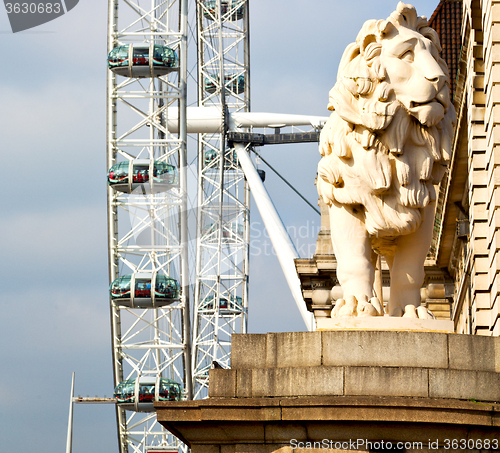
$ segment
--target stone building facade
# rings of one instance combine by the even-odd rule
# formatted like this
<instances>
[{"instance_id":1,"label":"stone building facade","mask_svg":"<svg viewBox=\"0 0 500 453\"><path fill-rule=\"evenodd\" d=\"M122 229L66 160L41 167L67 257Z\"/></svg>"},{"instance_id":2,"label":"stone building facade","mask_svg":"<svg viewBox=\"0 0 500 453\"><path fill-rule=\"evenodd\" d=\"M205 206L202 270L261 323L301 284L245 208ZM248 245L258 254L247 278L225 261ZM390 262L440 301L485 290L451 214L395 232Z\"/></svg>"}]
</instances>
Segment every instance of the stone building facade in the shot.
<instances>
[{"instance_id":1,"label":"stone building facade","mask_svg":"<svg viewBox=\"0 0 500 453\"><path fill-rule=\"evenodd\" d=\"M438 267L447 271L454 282L453 300L451 314L456 332L490 336L500 336L500 216L500 123L500 1L464 0L462 7L461 46L460 58L454 79L455 103L458 118L454 141L452 160L448 177L442 188L443 206L439 233L436 237L435 259Z\"/></svg>"}]
</instances>

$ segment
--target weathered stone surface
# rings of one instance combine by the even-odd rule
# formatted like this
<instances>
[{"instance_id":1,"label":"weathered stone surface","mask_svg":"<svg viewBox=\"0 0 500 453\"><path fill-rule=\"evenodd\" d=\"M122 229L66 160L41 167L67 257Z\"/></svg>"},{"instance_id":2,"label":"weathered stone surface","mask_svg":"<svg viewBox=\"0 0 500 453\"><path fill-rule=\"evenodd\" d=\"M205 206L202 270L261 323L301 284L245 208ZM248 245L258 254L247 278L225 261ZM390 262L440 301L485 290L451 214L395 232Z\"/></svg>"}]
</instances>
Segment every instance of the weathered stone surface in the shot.
<instances>
[{"instance_id":1,"label":"weathered stone surface","mask_svg":"<svg viewBox=\"0 0 500 453\"><path fill-rule=\"evenodd\" d=\"M268 333L266 343L267 347L266 350L266 354L265 367L277 367L277 336L280 334L274 333Z\"/></svg>"},{"instance_id":2,"label":"weathered stone surface","mask_svg":"<svg viewBox=\"0 0 500 453\"><path fill-rule=\"evenodd\" d=\"M211 369L209 372L209 379L210 383L209 388L209 397L221 397L232 398L236 397L236 370L216 369Z\"/></svg>"},{"instance_id":3,"label":"weathered stone surface","mask_svg":"<svg viewBox=\"0 0 500 453\"><path fill-rule=\"evenodd\" d=\"M276 377L277 369L275 368L268 369L264 368L252 370L252 397L263 397L272 396L276 395L277 389L276 387L277 383Z\"/></svg>"},{"instance_id":4,"label":"weathered stone surface","mask_svg":"<svg viewBox=\"0 0 500 453\"><path fill-rule=\"evenodd\" d=\"M158 419L162 418L171 422L200 422L202 419L202 410L197 401L182 401L180 405L176 404L172 404L164 405L161 403L155 403L155 407L157 404L161 406L161 412L158 412Z\"/></svg>"},{"instance_id":5,"label":"weathered stone surface","mask_svg":"<svg viewBox=\"0 0 500 453\"><path fill-rule=\"evenodd\" d=\"M276 336L276 367L293 367L316 366L321 366L322 339L321 332L291 332L289 333L281 333Z\"/></svg>"},{"instance_id":6,"label":"weathered stone surface","mask_svg":"<svg viewBox=\"0 0 500 453\"><path fill-rule=\"evenodd\" d=\"M381 440L397 442L415 442L414 448L407 449L408 453L417 451L426 453L429 451L420 447L426 445L430 439L434 440L439 439L441 444L445 438L450 438L455 439L467 437L467 428L459 427L448 428L445 430L435 425L420 423L415 424L403 422L388 424L394 428L389 434L387 422L374 422L361 424L352 422L339 424L317 423L308 425L308 433L311 438L316 439L328 439L334 441L334 447L336 442L348 442L344 447L349 447L349 442L359 443L359 451L368 452L371 445L375 452L374 444L376 440ZM344 448L345 453L356 451L356 449ZM338 450L325 450L334 452ZM425 439L423 439L423 433L425 433ZM437 450L430 450L434 452Z\"/></svg>"},{"instance_id":7,"label":"weathered stone surface","mask_svg":"<svg viewBox=\"0 0 500 453\"><path fill-rule=\"evenodd\" d=\"M428 397L428 370L420 368L373 367L346 367L345 372L345 395L390 396L419 397Z\"/></svg>"},{"instance_id":8,"label":"weathered stone surface","mask_svg":"<svg viewBox=\"0 0 500 453\"><path fill-rule=\"evenodd\" d=\"M220 451L219 446L217 445L194 445L191 449L191 453L219 453Z\"/></svg>"},{"instance_id":9,"label":"weathered stone surface","mask_svg":"<svg viewBox=\"0 0 500 453\"><path fill-rule=\"evenodd\" d=\"M493 450L492 445L500 444L500 431L489 433L486 437L484 431L480 428L471 427L468 434L468 439L482 440L486 440L490 441L490 451ZM484 442L482 443L478 442L474 444L478 447L478 449L482 446L483 451L487 449ZM491 443L496 440L498 443ZM500 426L498 425L492 425L495 426Z\"/></svg>"},{"instance_id":10,"label":"weathered stone surface","mask_svg":"<svg viewBox=\"0 0 500 453\"><path fill-rule=\"evenodd\" d=\"M231 337L231 368L233 369L238 368L239 369L260 367L264 363L266 362L266 352L267 334L233 334Z\"/></svg>"},{"instance_id":11,"label":"weathered stone surface","mask_svg":"<svg viewBox=\"0 0 500 453\"><path fill-rule=\"evenodd\" d=\"M243 434L241 433L242 427L240 423L236 423L226 422L223 427L224 435L227 441L234 442L241 440L245 442L258 442L265 437L265 423L245 423L245 431Z\"/></svg>"},{"instance_id":12,"label":"weathered stone surface","mask_svg":"<svg viewBox=\"0 0 500 453\"><path fill-rule=\"evenodd\" d=\"M192 445L218 444L222 451L254 452L246 449L235 450L221 449L233 445L253 445L261 447L274 445L278 451L292 438L316 441L324 439L340 440L357 439L396 439L404 441L422 441L422 433L429 439L437 440L466 438L483 439L493 439L499 435L498 420L500 404L478 404L473 402L444 399L424 398L366 397L353 397L264 398L236 399L211 399L206 400L156 403L159 422ZM196 420L189 418L182 420L170 418L174 411L184 413L195 408L201 417ZM256 449L255 452L268 451Z\"/></svg>"},{"instance_id":13,"label":"weathered stone surface","mask_svg":"<svg viewBox=\"0 0 500 453\"><path fill-rule=\"evenodd\" d=\"M266 339L266 349L260 353L261 362L256 362L255 367L227 370L211 370L210 396L231 398L341 395L344 389L346 395L426 396L427 371L434 369L465 371L447 375L447 380L453 376L454 384L434 388L434 397L448 397L461 398L461 391L452 392L456 383L462 383L469 398L477 398L469 395L472 388L467 371L500 372L500 338L422 332L332 331L321 332L277 333L265 336L257 335L240 336L232 350L240 357L251 356L257 341L262 350L262 339ZM478 387L487 387L495 377L487 373L475 377ZM475 395L481 395L482 400L497 401L498 393L473 390Z\"/></svg>"},{"instance_id":14,"label":"weathered stone surface","mask_svg":"<svg viewBox=\"0 0 500 453\"><path fill-rule=\"evenodd\" d=\"M339 367L295 367L293 368L284 368L278 369L276 374L277 384L277 396L320 396L341 395L343 392L343 369Z\"/></svg>"},{"instance_id":15,"label":"weathered stone surface","mask_svg":"<svg viewBox=\"0 0 500 453\"><path fill-rule=\"evenodd\" d=\"M274 443L270 445L254 444L222 445L221 448L220 453L301 453L302 450L292 450L288 441L288 445L282 445ZM314 453L309 450L308 453Z\"/></svg>"},{"instance_id":16,"label":"weathered stone surface","mask_svg":"<svg viewBox=\"0 0 500 453\"><path fill-rule=\"evenodd\" d=\"M471 335L449 335L449 365L451 369L470 370L500 372L500 338L475 336Z\"/></svg>"},{"instance_id":17,"label":"weathered stone surface","mask_svg":"<svg viewBox=\"0 0 500 453\"><path fill-rule=\"evenodd\" d=\"M448 370L431 369L429 372L429 396L433 398L447 398L462 399L482 401L500 401L500 374L496 373L480 371Z\"/></svg>"},{"instance_id":18,"label":"weathered stone surface","mask_svg":"<svg viewBox=\"0 0 500 453\"><path fill-rule=\"evenodd\" d=\"M286 429L274 424L269 424L265 426L265 441L271 443L279 443L283 442L289 443L291 439L307 439L307 432L304 426L300 424L294 423L296 424L287 424Z\"/></svg>"},{"instance_id":19,"label":"weathered stone surface","mask_svg":"<svg viewBox=\"0 0 500 453\"><path fill-rule=\"evenodd\" d=\"M195 452L207 452L206 445L218 445L219 452L264 453L285 452L290 447L286 444L292 438L316 441L327 439L342 441L355 438L370 439L396 438L402 441L421 441L423 431L427 440L462 439L494 439L500 434L500 374L498 370L499 338L423 332L323 331L325 332L277 333L265 335L240 335L233 347L237 349L243 368L210 370L210 397L206 400L156 403L158 421L177 435L190 442ZM259 360L243 358L254 353L256 344L260 345ZM252 360L255 366L246 367ZM304 449L309 453L315 449Z\"/></svg>"},{"instance_id":20,"label":"weathered stone surface","mask_svg":"<svg viewBox=\"0 0 500 453\"><path fill-rule=\"evenodd\" d=\"M236 398L247 398L252 396L252 370L248 369L237 369L236 372Z\"/></svg>"},{"instance_id":21,"label":"weathered stone surface","mask_svg":"<svg viewBox=\"0 0 500 453\"><path fill-rule=\"evenodd\" d=\"M287 367L285 368L263 369L256 369L252 371L252 397L285 397L320 396L343 395L343 367Z\"/></svg>"},{"instance_id":22,"label":"weathered stone surface","mask_svg":"<svg viewBox=\"0 0 500 453\"><path fill-rule=\"evenodd\" d=\"M439 333L399 332L379 331L324 331L323 336L323 364L329 366L377 366L400 367L421 367L444 368L448 367L447 346L447 335Z\"/></svg>"}]
</instances>

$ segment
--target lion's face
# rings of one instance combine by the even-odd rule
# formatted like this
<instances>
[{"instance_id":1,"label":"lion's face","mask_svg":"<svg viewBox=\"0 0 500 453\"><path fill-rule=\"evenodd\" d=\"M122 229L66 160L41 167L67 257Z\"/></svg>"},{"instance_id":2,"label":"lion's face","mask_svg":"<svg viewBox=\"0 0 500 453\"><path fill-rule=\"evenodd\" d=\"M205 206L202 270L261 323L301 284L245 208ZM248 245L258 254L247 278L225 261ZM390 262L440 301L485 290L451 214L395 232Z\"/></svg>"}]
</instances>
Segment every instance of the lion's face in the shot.
<instances>
[{"instance_id":1,"label":"lion's face","mask_svg":"<svg viewBox=\"0 0 500 453\"><path fill-rule=\"evenodd\" d=\"M429 27L426 18L417 15L414 7L400 2L395 12L386 20L372 20L365 23L356 40L346 48L339 69L337 82L330 92L329 108L333 113L323 129L320 139L320 152L323 156L318 167L318 190L326 204L355 205L362 206L365 225L370 235L396 236L417 231L422 220L421 211L436 199L434 185L438 183L450 158L451 143L456 115L449 97L448 74L446 63L439 57L440 45L436 32Z\"/></svg>"},{"instance_id":2,"label":"lion's face","mask_svg":"<svg viewBox=\"0 0 500 453\"><path fill-rule=\"evenodd\" d=\"M436 48L430 40L418 32L404 27L393 27L385 38L381 41L382 47L380 55L380 63L385 69L387 82L393 91L395 96L405 107L407 111L425 126L434 126L442 120L449 103L448 89L446 83L448 76L443 70L439 63Z\"/></svg>"},{"instance_id":3,"label":"lion's face","mask_svg":"<svg viewBox=\"0 0 500 453\"><path fill-rule=\"evenodd\" d=\"M331 91L329 108L349 123L363 126L372 131L379 131L387 128L400 107L425 127L433 127L443 120L450 104L448 82L448 72L446 64L439 55L440 49L439 39L435 31L428 27L427 19L417 15L414 7L399 2L397 10L386 20L366 21L355 42L348 46L340 64L337 83Z\"/></svg>"}]
</instances>

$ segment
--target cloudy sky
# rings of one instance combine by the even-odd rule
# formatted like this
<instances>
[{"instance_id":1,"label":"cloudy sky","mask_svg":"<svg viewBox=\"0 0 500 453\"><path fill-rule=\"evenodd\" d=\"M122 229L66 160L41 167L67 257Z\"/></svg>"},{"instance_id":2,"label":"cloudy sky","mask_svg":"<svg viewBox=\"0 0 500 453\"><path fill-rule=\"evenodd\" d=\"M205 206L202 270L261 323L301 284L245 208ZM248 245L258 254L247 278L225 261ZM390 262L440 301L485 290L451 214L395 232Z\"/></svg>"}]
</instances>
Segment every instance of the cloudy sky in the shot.
<instances>
[{"instance_id":1,"label":"cloudy sky","mask_svg":"<svg viewBox=\"0 0 500 453\"><path fill-rule=\"evenodd\" d=\"M24 32L12 34L5 9L0 5L0 36L2 52L0 79L0 123L2 179L5 190L1 201L0 246L1 318L0 428L3 451L36 451L40 453L64 452L71 373L76 371L76 395L111 396L113 390L110 339L107 261L106 192L106 145L105 141L107 1L83 0L71 11L57 20ZM339 60L345 46L354 40L364 20L385 18L395 9L396 0L315 0L250 0L251 72L252 110L327 116L328 91L334 84ZM304 325L290 295L276 259L264 243L261 218L253 208L249 332L304 330ZM291 230L302 258L312 256L320 217L271 173L267 170L266 186L286 226ZM74 453L117 451L114 411L111 406L79 405L75 407ZM314 144L264 148L263 155L314 204L317 199L314 182L319 155ZM430 17L438 0L414 1L418 13ZM190 4L190 18L194 18L194 0Z\"/></svg>"}]
</instances>

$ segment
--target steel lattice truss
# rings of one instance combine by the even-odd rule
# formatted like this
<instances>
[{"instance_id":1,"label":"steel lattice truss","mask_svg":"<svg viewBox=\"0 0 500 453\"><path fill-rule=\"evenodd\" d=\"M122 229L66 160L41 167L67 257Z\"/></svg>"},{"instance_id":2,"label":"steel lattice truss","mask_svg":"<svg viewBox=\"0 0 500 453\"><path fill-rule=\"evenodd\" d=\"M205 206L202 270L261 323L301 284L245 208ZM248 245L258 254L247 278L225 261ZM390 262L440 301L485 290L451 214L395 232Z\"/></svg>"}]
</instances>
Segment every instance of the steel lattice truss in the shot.
<instances>
[{"instance_id":1,"label":"steel lattice truss","mask_svg":"<svg viewBox=\"0 0 500 453\"><path fill-rule=\"evenodd\" d=\"M128 194L108 187L108 222L110 282L120 277L140 272L171 277L180 282L184 256L181 240L184 194L181 176L167 190L156 192L152 182ZM140 160L150 162L159 162L179 168L179 161L186 145L184 137L169 133L165 125L168 118L168 107L185 103L185 88L182 82L182 69L185 61L179 60L179 69L160 76L139 78L116 75L108 70L108 140L107 163L108 169L119 162ZM151 308L132 308L111 300L113 361L115 386L124 380L142 377L165 377L184 384L184 388L190 388L185 368L190 366L189 337L186 333L186 319L189 326L189 315L187 295L182 286L180 298L170 305ZM185 29L182 33L181 6L186 0L109 0L108 52L119 46L131 45L154 49L153 45L166 45L180 55L185 36ZM143 453L148 446L178 445L178 441L157 423L155 413L127 411L116 405L120 453ZM153 167L148 167L151 176Z\"/></svg>"},{"instance_id":2,"label":"steel lattice truss","mask_svg":"<svg viewBox=\"0 0 500 453\"><path fill-rule=\"evenodd\" d=\"M224 131L225 124L221 124L221 134L199 134L198 207L198 217L196 279L192 355L194 398L208 397L208 372L214 360L224 367L230 367L231 333L246 332L248 299L249 211L249 193L242 170L238 164L234 150L226 149ZM223 0L207 1L197 0L198 62L198 106L219 107L223 118L228 111L249 111L248 0Z\"/></svg>"}]
</instances>

